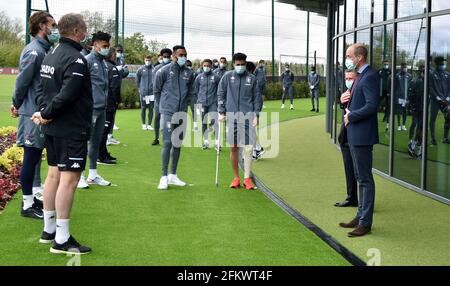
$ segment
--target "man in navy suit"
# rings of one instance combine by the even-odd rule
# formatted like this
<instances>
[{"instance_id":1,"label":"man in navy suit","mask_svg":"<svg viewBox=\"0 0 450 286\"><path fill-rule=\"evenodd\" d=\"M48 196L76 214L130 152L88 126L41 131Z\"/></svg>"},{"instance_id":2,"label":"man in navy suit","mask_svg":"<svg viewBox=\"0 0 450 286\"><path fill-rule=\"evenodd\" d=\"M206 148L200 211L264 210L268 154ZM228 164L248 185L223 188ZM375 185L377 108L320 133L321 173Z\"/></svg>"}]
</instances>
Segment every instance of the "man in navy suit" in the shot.
<instances>
[{"instance_id":1,"label":"man in navy suit","mask_svg":"<svg viewBox=\"0 0 450 286\"><path fill-rule=\"evenodd\" d=\"M353 85L351 91L352 95L344 117L344 122L347 129L347 138L354 165L355 176L358 182L359 188L359 200L358 211L356 217L348 223L339 223L340 226L346 228L354 228L354 230L348 233L348 237L356 237L363 236L370 233L372 227L375 195L375 186L372 173L373 145L379 143L377 114L380 100L379 91L379 74L367 64L367 60L368 50L363 44L354 44L347 49L346 54L346 67L350 70L356 70L359 74L358 78Z\"/></svg>"}]
</instances>

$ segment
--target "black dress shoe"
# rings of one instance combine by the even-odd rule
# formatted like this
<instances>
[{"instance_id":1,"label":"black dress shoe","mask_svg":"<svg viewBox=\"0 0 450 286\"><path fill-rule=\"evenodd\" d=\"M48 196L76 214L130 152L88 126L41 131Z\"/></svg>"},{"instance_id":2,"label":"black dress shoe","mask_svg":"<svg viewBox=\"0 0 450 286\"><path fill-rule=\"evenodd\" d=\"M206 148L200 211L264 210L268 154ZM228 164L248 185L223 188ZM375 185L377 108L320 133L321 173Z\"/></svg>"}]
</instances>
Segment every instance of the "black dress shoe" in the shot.
<instances>
[{"instance_id":1,"label":"black dress shoe","mask_svg":"<svg viewBox=\"0 0 450 286\"><path fill-rule=\"evenodd\" d=\"M313 108L309 111L314 112L317 110L314 108Z\"/></svg>"},{"instance_id":2,"label":"black dress shoe","mask_svg":"<svg viewBox=\"0 0 450 286\"><path fill-rule=\"evenodd\" d=\"M152 143L151 145L155 146L160 144L158 139L155 139Z\"/></svg>"},{"instance_id":3,"label":"black dress shoe","mask_svg":"<svg viewBox=\"0 0 450 286\"><path fill-rule=\"evenodd\" d=\"M335 203L334 206L337 207L357 207L358 205L357 201L356 203L345 200L346 201Z\"/></svg>"}]
</instances>

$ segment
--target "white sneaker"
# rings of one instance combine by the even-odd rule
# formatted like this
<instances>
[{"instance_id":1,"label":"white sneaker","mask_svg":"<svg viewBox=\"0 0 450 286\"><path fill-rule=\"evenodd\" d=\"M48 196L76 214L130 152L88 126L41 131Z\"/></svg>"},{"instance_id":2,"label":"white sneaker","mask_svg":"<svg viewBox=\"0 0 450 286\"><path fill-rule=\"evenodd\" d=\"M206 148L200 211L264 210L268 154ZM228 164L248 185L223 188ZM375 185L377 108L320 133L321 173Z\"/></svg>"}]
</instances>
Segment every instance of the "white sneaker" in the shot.
<instances>
[{"instance_id":1,"label":"white sneaker","mask_svg":"<svg viewBox=\"0 0 450 286\"><path fill-rule=\"evenodd\" d=\"M400 126L398 126L397 130L400 131L402 130L402 127Z\"/></svg>"},{"instance_id":2,"label":"white sneaker","mask_svg":"<svg viewBox=\"0 0 450 286\"><path fill-rule=\"evenodd\" d=\"M89 188L89 185L88 185L84 176L85 175L81 175L80 179L78 183L77 188L81 189L85 189Z\"/></svg>"},{"instance_id":3,"label":"white sneaker","mask_svg":"<svg viewBox=\"0 0 450 286\"><path fill-rule=\"evenodd\" d=\"M176 174L169 174L168 177L168 183L169 185L182 186L186 186L187 184L179 179Z\"/></svg>"},{"instance_id":4,"label":"white sneaker","mask_svg":"<svg viewBox=\"0 0 450 286\"><path fill-rule=\"evenodd\" d=\"M292 111L294 108L294 107L291 103L290 108Z\"/></svg>"},{"instance_id":5,"label":"white sneaker","mask_svg":"<svg viewBox=\"0 0 450 286\"><path fill-rule=\"evenodd\" d=\"M113 130L119 130L120 128L116 125L114 123Z\"/></svg>"},{"instance_id":6,"label":"white sneaker","mask_svg":"<svg viewBox=\"0 0 450 286\"><path fill-rule=\"evenodd\" d=\"M142 125L142 130L147 130L147 125L145 124Z\"/></svg>"},{"instance_id":7,"label":"white sneaker","mask_svg":"<svg viewBox=\"0 0 450 286\"><path fill-rule=\"evenodd\" d=\"M33 187L32 190L32 192L35 198L41 201L43 201L43 195L44 189L42 185L38 187Z\"/></svg>"},{"instance_id":8,"label":"white sneaker","mask_svg":"<svg viewBox=\"0 0 450 286\"><path fill-rule=\"evenodd\" d=\"M166 176L162 176L159 183L158 188L158 189L163 190L169 189L168 188L168 177Z\"/></svg>"},{"instance_id":9,"label":"white sneaker","mask_svg":"<svg viewBox=\"0 0 450 286\"><path fill-rule=\"evenodd\" d=\"M264 105L261 107L264 109L267 107Z\"/></svg>"},{"instance_id":10,"label":"white sneaker","mask_svg":"<svg viewBox=\"0 0 450 286\"><path fill-rule=\"evenodd\" d=\"M99 175L97 175L94 179L88 178L87 183L89 184L103 186L110 186L111 184L111 182L105 180Z\"/></svg>"},{"instance_id":11,"label":"white sneaker","mask_svg":"<svg viewBox=\"0 0 450 286\"><path fill-rule=\"evenodd\" d=\"M151 130L150 131L155 129L150 125L148 125L147 128L147 130Z\"/></svg>"},{"instance_id":12,"label":"white sneaker","mask_svg":"<svg viewBox=\"0 0 450 286\"><path fill-rule=\"evenodd\" d=\"M119 141L113 137L112 136L107 139L107 143L108 147L110 145L119 145L120 143L120 141Z\"/></svg>"},{"instance_id":13,"label":"white sneaker","mask_svg":"<svg viewBox=\"0 0 450 286\"><path fill-rule=\"evenodd\" d=\"M198 131L198 122L194 122L193 131L196 132Z\"/></svg>"},{"instance_id":14,"label":"white sneaker","mask_svg":"<svg viewBox=\"0 0 450 286\"><path fill-rule=\"evenodd\" d=\"M281 106L281 109L284 109L285 107L285 105L283 103Z\"/></svg>"},{"instance_id":15,"label":"white sneaker","mask_svg":"<svg viewBox=\"0 0 450 286\"><path fill-rule=\"evenodd\" d=\"M402 128L403 131L407 131L407 129L405 125L403 125Z\"/></svg>"}]
</instances>

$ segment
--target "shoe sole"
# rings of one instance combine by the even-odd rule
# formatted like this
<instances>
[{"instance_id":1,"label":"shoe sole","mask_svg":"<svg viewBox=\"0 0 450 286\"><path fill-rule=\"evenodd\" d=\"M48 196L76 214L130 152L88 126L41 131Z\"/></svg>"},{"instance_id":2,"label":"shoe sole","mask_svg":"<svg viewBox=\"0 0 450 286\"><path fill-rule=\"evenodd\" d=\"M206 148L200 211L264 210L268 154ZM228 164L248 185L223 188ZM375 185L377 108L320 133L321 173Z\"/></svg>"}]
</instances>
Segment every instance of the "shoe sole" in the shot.
<instances>
[{"instance_id":1,"label":"shoe sole","mask_svg":"<svg viewBox=\"0 0 450 286\"><path fill-rule=\"evenodd\" d=\"M25 215L21 214L21 216L25 218L38 219L43 220L43 215L42 217L38 216Z\"/></svg>"},{"instance_id":2,"label":"shoe sole","mask_svg":"<svg viewBox=\"0 0 450 286\"><path fill-rule=\"evenodd\" d=\"M47 240L41 239L40 238L39 243L44 244L49 244L53 242L55 240Z\"/></svg>"},{"instance_id":3,"label":"shoe sole","mask_svg":"<svg viewBox=\"0 0 450 286\"><path fill-rule=\"evenodd\" d=\"M172 183L168 183L169 185L182 187L187 186L186 182L185 184L178 184Z\"/></svg>"},{"instance_id":4,"label":"shoe sole","mask_svg":"<svg viewBox=\"0 0 450 286\"><path fill-rule=\"evenodd\" d=\"M82 255L90 253L90 251L88 252L82 252L84 253L79 252L67 251L54 249L53 246L51 249L50 247L50 252L54 254L65 254L78 255Z\"/></svg>"},{"instance_id":5,"label":"shoe sole","mask_svg":"<svg viewBox=\"0 0 450 286\"><path fill-rule=\"evenodd\" d=\"M369 231L369 232L363 235L354 235L349 233L346 235L350 238L361 237L371 234L371 231Z\"/></svg>"},{"instance_id":6,"label":"shoe sole","mask_svg":"<svg viewBox=\"0 0 450 286\"><path fill-rule=\"evenodd\" d=\"M93 182L92 183L88 182L89 185L93 185L104 186L111 186L111 183L110 183L106 185L104 185Z\"/></svg>"},{"instance_id":7,"label":"shoe sole","mask_svg":"<svg viewBox=\"0 0 450 286\"><path fill-rule=\"evenodd\" d=\"M118 163L111 163L97 162L97 164L102 165L115 165Z\"/></svg>"}]
</instances>

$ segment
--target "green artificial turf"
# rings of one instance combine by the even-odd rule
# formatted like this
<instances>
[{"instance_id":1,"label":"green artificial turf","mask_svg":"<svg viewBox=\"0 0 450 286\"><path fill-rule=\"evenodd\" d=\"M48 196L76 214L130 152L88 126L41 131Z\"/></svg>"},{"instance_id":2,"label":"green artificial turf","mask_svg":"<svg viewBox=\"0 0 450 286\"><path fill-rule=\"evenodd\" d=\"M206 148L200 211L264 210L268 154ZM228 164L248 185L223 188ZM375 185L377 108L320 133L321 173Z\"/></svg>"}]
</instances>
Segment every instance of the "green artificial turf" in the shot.
<instances>
[{"instance_id":1,"label":"green artificial turf","mask_svg":"<svg viewBox=\"0 0 450 286\"><path fill-rule=\"evenodd\" d=\"M93 247L93 253L81 257L81 265L349 265L349 263L321 240L278 207L259 191L230 190L228 186L232 178L227 149L222 152L220 166L220 186L218 191L214 186L215 162L215 150L203 151L199 148L183 148L178 173L180 178L194 185L184 188L172 187L167 191L156 190L160 175L160 147L149 146L154 132L140 130L140 115L138 110L120 110L117 116L117 124L121 128L113 134L123 144L108 148L119 161L118 166L98 166L99 173L117 186L109 187L92 187L87 190L77 190L71 221L71 231L79 241ZM21 196L20 191L0 216L0 265L65 265L73 261L69 256L49 254L49 246L39 244L38 239L42 229L42 221L23 218L19 215ZM280 120L310 115L307 100L301 100L302 110L286 111ZM11 119L5 110L0 115L0 126L17 125L16 119ZM8 102L10 91L6 91L1 83L1 101ZM268 110L278 110L279 103L268 102ZM0 77L3 84L6 78ZM46 170L44 162L43 177Z\"/></svg>"},{"instance_id":2,"label":"green artificial turf","mask_svg":"<svg viewBox=\"0 0 450 286\"><path fill-rule=\"evenodd\" d=\"M379 249L381 256L381 265L450 265L450 207L444 204L404 188L375 175L376 189L376 204L372 234L362 238L350 238L346 236L347 230L338 227L338 223L350 221L356 214L356 208L335 208L333 204L344 199L346 194L342 156L324 130L324 116L287 121L281 124L280 152L278 157L270 159L261 159L254 166L254 171L263 182L285 201L365 261L369 261L368 251L373 248Z\"/></svg>"}]
</instances>

